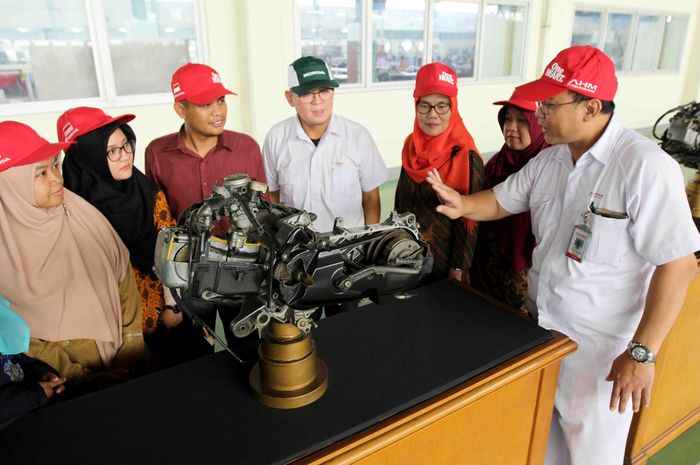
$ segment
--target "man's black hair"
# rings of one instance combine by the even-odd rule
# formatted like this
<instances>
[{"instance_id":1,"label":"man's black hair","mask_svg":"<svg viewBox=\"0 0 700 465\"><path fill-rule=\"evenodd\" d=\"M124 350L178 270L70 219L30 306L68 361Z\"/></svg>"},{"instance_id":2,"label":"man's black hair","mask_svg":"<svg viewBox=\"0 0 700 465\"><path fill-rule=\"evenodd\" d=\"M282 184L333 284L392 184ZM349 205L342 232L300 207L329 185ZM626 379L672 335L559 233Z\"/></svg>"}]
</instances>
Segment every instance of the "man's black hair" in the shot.
<instances>
[{"instance_id":1,"label":"man's black hair","mask_svg":"<svg viewBox=\"0 0 700 465\"><path fill-rule=\"evenodd\" d=\"M614 101L600 100L602 105L601 112L605 114L610 114L614 113L615 105ZM591 100L591 97L590 97L568 90L575 102L581 102Z\"/></svg>"}]
</instances>

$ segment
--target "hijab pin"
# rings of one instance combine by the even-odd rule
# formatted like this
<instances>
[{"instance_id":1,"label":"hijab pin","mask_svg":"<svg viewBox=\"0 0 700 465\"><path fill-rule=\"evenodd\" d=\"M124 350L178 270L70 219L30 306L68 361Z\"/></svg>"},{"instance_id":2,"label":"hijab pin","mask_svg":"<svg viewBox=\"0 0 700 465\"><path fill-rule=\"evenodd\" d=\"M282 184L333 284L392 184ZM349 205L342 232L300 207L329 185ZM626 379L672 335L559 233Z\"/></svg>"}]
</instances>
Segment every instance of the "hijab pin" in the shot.
<instances>
[{"instance_id":1,"label":"hijab pin","mask_svg":"<svg viewBox=\"0 0 700 465\"><path fill-rule=\"evenodd\" d=\"M65 206L65 202L64 204L62 204L64 211L66 217L70 216L70 211L66 205Z\"/></svg>"}]
</instances>

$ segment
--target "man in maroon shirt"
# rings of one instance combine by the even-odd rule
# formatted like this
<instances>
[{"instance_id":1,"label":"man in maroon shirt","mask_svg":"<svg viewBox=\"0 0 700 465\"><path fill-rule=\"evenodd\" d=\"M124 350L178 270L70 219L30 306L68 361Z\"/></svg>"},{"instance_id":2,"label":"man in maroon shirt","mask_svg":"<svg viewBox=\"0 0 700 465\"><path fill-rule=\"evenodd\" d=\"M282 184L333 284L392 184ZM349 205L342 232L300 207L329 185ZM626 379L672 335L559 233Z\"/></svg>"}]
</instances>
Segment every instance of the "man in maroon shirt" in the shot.
<instances>
[{"instance_id":1,"label":"man in maroon shirt","mask_svg":"<svg viewBox=\"0 0 700 465\"><path fill-rule=\"evenodd\" d=\"M212 68L202 64L187 63L172 75L171 88L175 100L174 109L184 122L179 131L156 139L147 146L145 154L146 173L159 187L165 195L174 218L179 217L188 207L209 197L215 182L220 186L226 176L238 173L246 173L254 180L265 182L264 166L259 145L248 135L224 129L227 115L226 95L234 93L224 87L218 73ZM223 324L228 346L240 344L230 331L229 324L238 313L239 308L219 307L219 313ZM188 341L193 352L203 354L212 350L211 346L202 347L200 338L196 341ZM215 311L196 311L212 329L215 323Z\"/></svg>"},{"instance_id":2,"label":"man in maroon shirt","mask_svg":"<svg viewBox=\"0 0 700 465\"><path fill-rule=\"evenodd\" d=\"M217 72L206 65L189 63L181 67L173 74L171 86L175 100L174 107L176 113L185 121L178 132L161 137L151 142L145 151L146 174L156 182L165 195L172 213L177 218L188 207L209 197L215 182L220 185L226 176L237 173L246 173L254 180L266 182L259 144L248 135L224 129L227 115L227 106L225 95L234 93L224 88Z\"/></svg>"}]
</instances>

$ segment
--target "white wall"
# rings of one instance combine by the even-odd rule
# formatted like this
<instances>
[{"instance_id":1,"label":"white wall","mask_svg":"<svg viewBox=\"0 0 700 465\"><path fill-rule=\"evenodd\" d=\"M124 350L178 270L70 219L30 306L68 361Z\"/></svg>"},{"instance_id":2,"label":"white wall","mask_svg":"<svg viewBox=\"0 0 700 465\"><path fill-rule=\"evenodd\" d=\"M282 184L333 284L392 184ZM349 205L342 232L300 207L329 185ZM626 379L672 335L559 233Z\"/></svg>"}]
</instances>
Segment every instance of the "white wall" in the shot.
<instances>
[{"instance_id":1,"label":"white wall","mask_svg":"<svg viewBox=\"0 0 700 465\"><path fill-rule=\"evenodd\" d=\"M558 51L569 46L574 9L580 4L622 7L657 11L661 8L690 14L689 28L680 71L676 73L620 77L618 94L616 98L617 114L627 127L642 128L651 126L659 115L672 107L700 97L700 55L693 44L700 44L700 0L665 0L661 6L657 0L591 0L581 4L570 0L534 0L529 8L525 56L525 69L523 80L459 85L459 111L482 153L500 149L502 141L496 119L498 108L490 103L509 97L515 86L538 77L544 67ZM262 145L266 132L274 123L294 114L283 96L286 85L286 66L296 58L296 17L293 0L201 0L208 55L207 62L219 71L225 84L240 95L229 98L228 128L249 133ZM335 100L335 111L366 126L373 135L388 166L399 166L402 143L413 126L412 84L405 87L378 90L338 89ZM106 108L107 112L114 115L131 112L137 115L133 125L139 139L137 166L143 168L143 148L151 139L178 130L180 123L169 102L163 104ZM60 112L3 116L29 124L50 141L56 138L55 122Z\"/></svg>"}]
</instances>

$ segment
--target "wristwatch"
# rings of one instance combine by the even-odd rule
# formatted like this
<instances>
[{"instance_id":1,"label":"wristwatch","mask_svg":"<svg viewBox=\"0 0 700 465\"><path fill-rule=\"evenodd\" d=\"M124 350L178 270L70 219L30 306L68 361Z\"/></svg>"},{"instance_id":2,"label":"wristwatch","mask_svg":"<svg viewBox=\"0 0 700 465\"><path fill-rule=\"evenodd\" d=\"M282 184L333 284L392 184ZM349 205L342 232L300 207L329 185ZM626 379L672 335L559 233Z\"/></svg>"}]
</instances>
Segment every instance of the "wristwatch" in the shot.
<instances>
[{"instance_id":1,"label":"wristwatch","mask_svg":"<svg viewBox=\"0 0 700 465\"><path fill-rule=\"evenodd\" d=\"M647 364L656 362L656 354L653 354L650 349L643 345L635 341L631 341L628 345L628 353L633 360L639 363Z\"/></svg>"}]
</instances>

